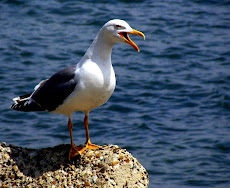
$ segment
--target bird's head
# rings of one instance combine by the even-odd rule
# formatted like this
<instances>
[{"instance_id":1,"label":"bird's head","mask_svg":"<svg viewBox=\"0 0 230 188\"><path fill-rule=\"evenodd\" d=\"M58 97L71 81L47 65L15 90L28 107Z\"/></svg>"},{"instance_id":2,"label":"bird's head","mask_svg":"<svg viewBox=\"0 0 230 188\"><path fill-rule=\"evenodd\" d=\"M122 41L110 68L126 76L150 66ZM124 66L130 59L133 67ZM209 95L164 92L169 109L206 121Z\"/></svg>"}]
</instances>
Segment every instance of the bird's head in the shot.
<instances>
[{"instance_id":1,"label":"bird's head","mask_svg":"<svg viewBox=\"0 0 230 188\"><path fill-rule=\"evenodd\" d=\"M130 38L128 34L131 34L138 35L144 38L145 40L145 35L141 32L131 28L128 23L122 20L116 19L115 19L107 22L103 27L104 32L106 32L108 37L109 35L114 43L118 42L122 42L127 43L133 47L133 48L139 52L140 51L138 47Z\"/></svg>"}]
</instances>

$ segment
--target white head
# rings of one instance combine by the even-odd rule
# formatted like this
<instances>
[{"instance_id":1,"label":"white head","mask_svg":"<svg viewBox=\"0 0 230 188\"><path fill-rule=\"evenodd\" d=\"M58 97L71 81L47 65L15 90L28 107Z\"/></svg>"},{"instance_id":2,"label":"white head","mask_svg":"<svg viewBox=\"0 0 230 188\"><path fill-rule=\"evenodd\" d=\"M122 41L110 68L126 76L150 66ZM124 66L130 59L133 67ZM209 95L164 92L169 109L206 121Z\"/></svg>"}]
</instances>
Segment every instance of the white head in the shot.
<instances>
[{"instance_id":1,"label":"white head","mask_svg":"<svg viewBox=\"0 0 230 188\"><path fill-rule=\"evenodd\" d=\"M128 23L123 20L118 19L114 19L109 21L102 27L101 32L102 32L108 36L106 37L109 37L111 41L115 43L118 42L122 42L127 43L134 47L134 49L136 49L139 53L139 49L138 47L130 38L128 34L131 34L138 35L144 38L145 40L145 35L141 32L133 29L130 27Z\"/></svg>"}]
</instances>

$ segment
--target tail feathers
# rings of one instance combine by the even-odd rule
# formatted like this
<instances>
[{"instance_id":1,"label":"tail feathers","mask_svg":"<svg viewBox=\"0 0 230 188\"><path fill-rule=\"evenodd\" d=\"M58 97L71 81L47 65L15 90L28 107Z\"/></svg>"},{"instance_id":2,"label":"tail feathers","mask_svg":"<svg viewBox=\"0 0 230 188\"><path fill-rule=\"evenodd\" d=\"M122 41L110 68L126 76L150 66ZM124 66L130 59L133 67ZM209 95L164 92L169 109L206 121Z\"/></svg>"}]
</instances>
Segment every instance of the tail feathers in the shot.
<instances>
[{"instance_id":1,"label":"tail feathers","mask_svg":"<svg viewBox=\"0 0 230 188\"><path fill-rule=\"evenodd\" d=\"M24 95L13 99L15 103L11 105L11 108L18 111L30 112L31 111L44 111L46 110L42 107L31 98L30 99L31 94L26 94L28 95Z\"/></svg>"}]
</instances>

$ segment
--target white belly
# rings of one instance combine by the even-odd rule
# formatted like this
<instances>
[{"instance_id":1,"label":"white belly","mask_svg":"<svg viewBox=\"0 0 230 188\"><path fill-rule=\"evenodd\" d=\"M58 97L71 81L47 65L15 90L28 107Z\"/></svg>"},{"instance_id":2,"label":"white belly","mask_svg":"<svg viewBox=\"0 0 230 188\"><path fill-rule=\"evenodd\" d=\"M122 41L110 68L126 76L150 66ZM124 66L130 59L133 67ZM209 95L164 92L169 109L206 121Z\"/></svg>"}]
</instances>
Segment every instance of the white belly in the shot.
<instances>
[{"instance_id":1,"label":"white belly","mask_svg":"<svg viewBox=\"0 0 230 188\"><path fill-rule=\"evenodd\" d=\"M115 88L116 82L114 71L112 66L108 69L103 70L103 67L100 68L97 64L93 63L86 63L88 64L84 64L81 68L76 70L76 75L77 85L74 91L71 95L71 96L66 99L63 104L58 107L53 113L59 113L64 114L70 116L73 112L78 111L89 112L89 111L102 105L110 98Z\"/></svg>"}]
</instances>

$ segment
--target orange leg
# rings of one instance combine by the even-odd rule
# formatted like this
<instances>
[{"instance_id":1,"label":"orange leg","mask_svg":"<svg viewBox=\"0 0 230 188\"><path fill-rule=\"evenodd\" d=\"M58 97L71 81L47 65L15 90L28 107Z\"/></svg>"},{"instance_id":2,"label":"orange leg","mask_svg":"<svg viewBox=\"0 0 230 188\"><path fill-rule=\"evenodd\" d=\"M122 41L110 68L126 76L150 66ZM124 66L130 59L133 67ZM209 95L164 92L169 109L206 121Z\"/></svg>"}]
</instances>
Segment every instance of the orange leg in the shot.
<instances>
[{"instance_id":1,"label":"orange leg","mask_svg":"<svg viewBox=\"0 0 230 188\"><path fill-rule=\"evenodd\" d=\"M74 156L75 156L79 154L81 154L81 152L80 152L82 148L78 147L75 146L73 140L72 131L73 125L71 121L71 119L69 119L68 122L68 126L70 134L71 142L71 147L69 153L69 157L68 157L70 161Z\"/></svg>"},{"instance_id":2,"label":"orange leg","mask_svg":"<svg viewBox=\"0 0 230 188\"><path fill-rule=\"evenodd\" d=\"M88 124L89 126L88 120L88 116L89 115L85 114L84 123L86 134L86 143L85 141L86 146L79 151L79 153L84 153L86 149L97 149L101 146L96 145L91 143L89 135Z\"/></svg>"},{"instance_id":3,"label":"orange leg","mask_svg":"<svg viewBox=\"0 0 230 188\"><path fill-rule=\"evenodd\" d=\"M82 148L78 147L75 146L73 140L72 131L73 125L70 118L68 121L68 125L70 134L71 142L71 148L69 152L69 160L71 160L74 156L84 153L86 149L97 149L101 146L96 145L91 143L89 135L88 124L89 126L88 120L88 116L89 115L85 114L84 123L86 134L86 146Z\"/></svg>"},{"instance_id":4,"label":"orange leg","mask_svg":"<svg viewBox=\"0 0 230 188\"><path fill-rule=\"evenodd\" d=\"M91 143L89 135L88 124L89 126L88 120L88 116L89 115L85 114L84 123L86 134L86 141L85 145L86 143L86 148L89 149L97 149L101 146L96 145Z\"/></svg>"}]
</instances>

